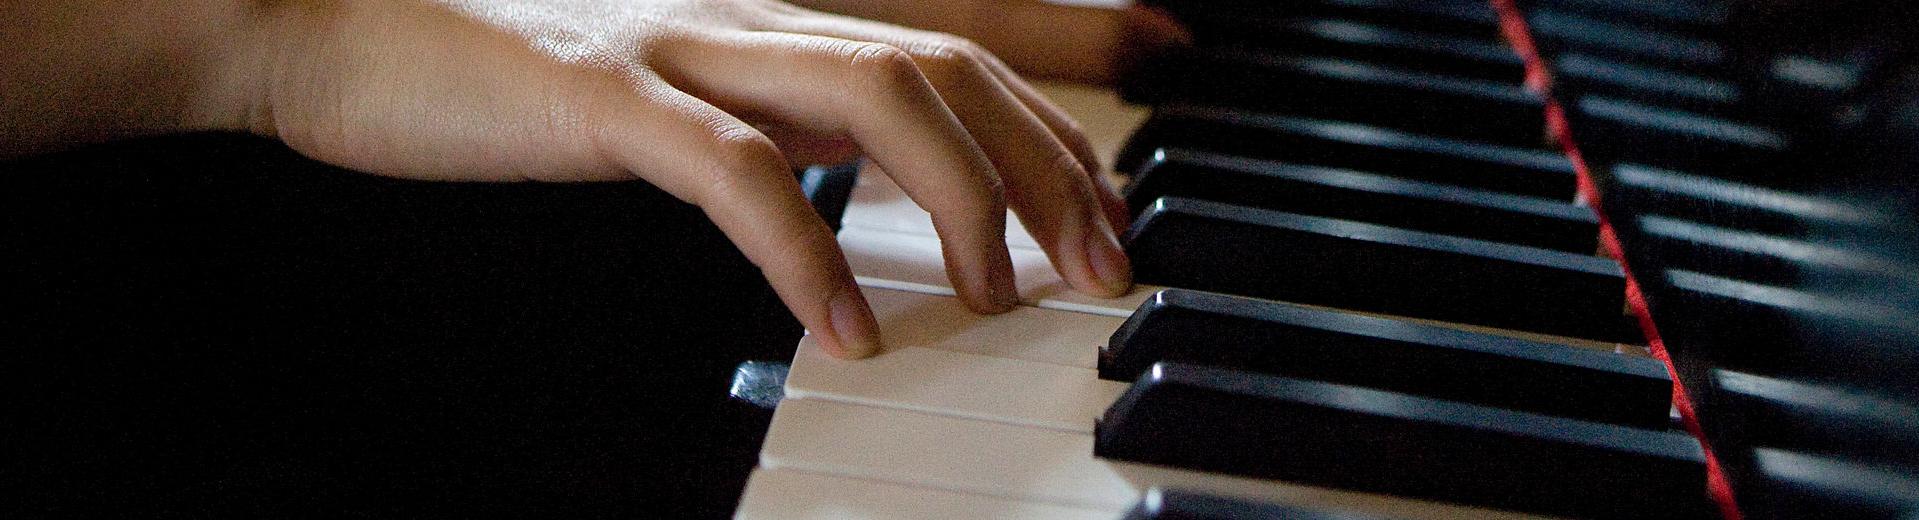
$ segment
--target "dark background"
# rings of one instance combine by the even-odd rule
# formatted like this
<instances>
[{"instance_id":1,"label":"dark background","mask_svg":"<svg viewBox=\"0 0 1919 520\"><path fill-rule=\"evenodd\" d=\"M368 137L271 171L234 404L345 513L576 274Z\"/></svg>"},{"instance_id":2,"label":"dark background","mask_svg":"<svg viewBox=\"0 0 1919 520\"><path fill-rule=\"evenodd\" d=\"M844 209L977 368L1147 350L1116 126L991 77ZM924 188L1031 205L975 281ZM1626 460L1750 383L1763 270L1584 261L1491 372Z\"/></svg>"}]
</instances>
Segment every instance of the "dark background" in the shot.
<instances>
[{"instance_id":1,"label":"dark background","mask_svg":"<svg viewBox=\"0 0 1919 520\"><path fill-rule=\"evenodd\" d=\"M214 134L149 139L0 164L0 346L4 464L5 516L19 518L136 513L140 516L366 516L713 517L729 515L765 428L766 413L726 401L730 368L743 359L787 359L801 329L784 312L759 274L696 210L643 183L560 184L458 184L407 182L355 174L308 161L268 139Z\"/></svg>"}]
</instances>

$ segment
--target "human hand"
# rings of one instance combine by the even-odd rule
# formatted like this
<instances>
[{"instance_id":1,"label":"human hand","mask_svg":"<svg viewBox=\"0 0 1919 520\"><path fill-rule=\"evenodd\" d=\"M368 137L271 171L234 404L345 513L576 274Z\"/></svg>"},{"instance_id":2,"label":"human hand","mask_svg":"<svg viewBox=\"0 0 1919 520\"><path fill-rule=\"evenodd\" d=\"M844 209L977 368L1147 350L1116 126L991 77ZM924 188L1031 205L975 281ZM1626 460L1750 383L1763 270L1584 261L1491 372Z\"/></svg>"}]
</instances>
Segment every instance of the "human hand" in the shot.
<instances>
[{"instance_id":1,"label":"human hand","mask_svg":"<svg viewBox=\"0 0 1919 520\"><path fill-rule=\"evenodd\" d=\"M828 227L811 211L791 173L791 165L844 159L862 150L933 216L954 288L971 309L987 313L1008 311L1018 300L1004 237L1006 208L1012 206L1066 281L1082 292L1115 296L1130 287L1130 269L1114 235L1127 218L1122 203L1102 179L1090 146L1072 121L993 56L964 39L809 11L770 0L447 0L443 1L343 0L276 3L261 15L261 29L225 65L246 107L235 111L253 131L278 137L309 157L379 175L436 180L553 181L643 179L699 207L758 266L794 315L835 355L858 358L878 351L877 326Z\"/></svg>"}]
</instances>

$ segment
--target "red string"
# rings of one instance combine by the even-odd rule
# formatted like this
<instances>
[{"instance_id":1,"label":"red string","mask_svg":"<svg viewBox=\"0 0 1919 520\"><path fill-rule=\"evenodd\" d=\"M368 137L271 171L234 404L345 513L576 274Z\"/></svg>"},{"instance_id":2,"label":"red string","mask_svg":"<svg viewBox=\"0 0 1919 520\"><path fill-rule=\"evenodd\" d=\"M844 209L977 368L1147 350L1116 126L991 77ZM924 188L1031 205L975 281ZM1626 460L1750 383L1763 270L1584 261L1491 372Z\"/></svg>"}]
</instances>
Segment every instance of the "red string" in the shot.
<instances>
[{"instance_id":1,"label":"red string","mask_svg":"<svg viewBox=\"0 0 1919 520\"><path fill-rule=\"evenodd\" d=\"M1502 32L1525 63L1527 87L1545 96L1545 125L1550 135L1556 139L1575 170L1578 196L1589 203L1598 216L1601 248L1604 254L1618 260L1625 274L1627 303L1648 343L1652 356L1664 363L1673 381L1672 401L1680 416L1683 427L1698 440L1704 452L1707 472L1707 493L1725 520L1744 520L1724 471L1699 425L1691 402L1652 318L1640 285L1628 265L1615 229L1602 209L1601 193L1573 135L1563 106L1550 95L1551 76L1535 45L1525 18L1513 0L1490 0L1500 19Z\"/></svg>"}]
</instances>

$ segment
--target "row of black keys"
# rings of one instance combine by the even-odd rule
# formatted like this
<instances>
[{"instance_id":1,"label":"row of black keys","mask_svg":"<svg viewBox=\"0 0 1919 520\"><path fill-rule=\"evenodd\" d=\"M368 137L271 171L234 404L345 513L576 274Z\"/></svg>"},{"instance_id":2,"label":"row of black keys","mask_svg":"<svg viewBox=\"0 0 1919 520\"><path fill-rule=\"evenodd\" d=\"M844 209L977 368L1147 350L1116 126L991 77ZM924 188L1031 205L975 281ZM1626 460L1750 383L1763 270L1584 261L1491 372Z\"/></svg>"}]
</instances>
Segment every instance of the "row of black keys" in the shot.
<instances>
[{"instance_id":1,"label":"row of black keys","mask_svg":"<svg viewBox=\"0 0 1919 520\"><path fill-rule=\"evenodd\" d=\"M1113 336L1101 355L1101 378L1137 382L1099 421L1095 454L1107 458L1515 510L1592 517L1696 517L1704 510L1702 453L1692 437L1669 428L1671 379L1655 360L1337 311L1185 290L1165 290L1151 298Z\"/></svg>"},{"instance_id":2,"label":"row of black keys","mask_svg":"<svg viewBox=\"0 0 1919 520\"><path fill-rule=\"evenodd\" d=\"M1138 219L1125 238L1139 278L1147 283L1606 341L1637 342L1623 316L1624 277L1617 263L1594 256L1598 223L1589 209L1571 203L1574 174L1545 153L1419 136L1352 124L1191 107L1161 108L1132 141L1168 147L1122 159L1121 166L1139 171L1127 196ZM1344 169L1394 172L1388 176ZM1554 193L1552 198L1513 193ZM1260 157L1253 159L1212 150Z\"/></svg>"}]
</instances>

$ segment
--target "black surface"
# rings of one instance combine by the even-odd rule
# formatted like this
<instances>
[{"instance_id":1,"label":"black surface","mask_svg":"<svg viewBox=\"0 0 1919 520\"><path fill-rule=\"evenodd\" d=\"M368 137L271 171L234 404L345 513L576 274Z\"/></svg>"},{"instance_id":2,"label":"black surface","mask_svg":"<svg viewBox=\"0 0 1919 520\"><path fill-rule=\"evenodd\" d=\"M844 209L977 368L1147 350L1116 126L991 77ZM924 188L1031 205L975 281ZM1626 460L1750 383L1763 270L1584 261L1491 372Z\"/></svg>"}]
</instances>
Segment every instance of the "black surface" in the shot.
<instances>
[{"instance_id":1,"label":"black surface","mask_svg":"<svg viewBox=\"0 0 1919 520\"><path fill-rule=\"evenodd\" d=\"M1585 517L1644 518L1699 518L1707 516L1703 456L1696 441L1683 432L1645 430L1538 415L1355 387L1165 362L1149 371L1097 423L1095 452L1099 457L1520 510Z\"/></svg>"},{"instance_id":2,"label":"black surface","mask_svg":"<svg viewBox=\"0 0 1919 520\"><path fill-rule=\"evenodd\" d=\"M1153 150L1161 148L1186 148L1301 164L1354 169L1398 177L1564 201L1573 201L1576 179L1570 162L1559 153L1441 138L1345 122L1299 118L1215 107L1188 105L1158 106L1150 118L1130 139L1115 164L1118 171L1133 172L1143 166Z\"/></svg>"},{"instance_id":3,"label":"black surface","mask_svg":"<svg viewBox=\"0 0 1919 520\"><path fill-rule=\"evenodd\" d=\"M1453 237L1353 222L1170 197L1160 199L1128 230L1125 240L1138 282L1371 312L1614 341L1623 340L1623 276L1616 262L1596 257Z\"/></svg>"},{"instance_id":4,"label":"black surface","mask_svg":"<svg viewBox=\"0 0 1919 520\"><path fill-rule=\"evenodd\" d=\"M742 359L788 357L799 332L753 267L695 210L644 184L427 184L359 176L301 159L276 143L252 137L213 134L123 143L5 165L0 177L1 255L9 308L0 318L0 374L10 402L0 423L11 454L1 477L4 517L236 517L339 516L722 517L729 515L766 427L767 413L727 402L728 371Z\"/></svg>"},{"instance_id":5,"label":"black surface","mask_svg":"<svg viewBox=\"0 0 1919 520\"><path fill-rule=\"evenodd\" d=\"M1101 352L1100 373L1103 379L1129 381L1137 379L1155 362L1174 361L1358 386L1563 417L1657 429L1669 426L1671 379L1657 360L1470 332L1412 322L1171 288L1150 298L1116 331Z\"/></svg>"},{"instance_id":6,"label":"black surface","mask_svg":"<svg viewBox=\"0 0 1919 520\"><path fill-rule=\"evenodd\" d=\"M1122 520L1239 520L1262 519L1311 520L1365 520L1377 518L1369 515L1362 516L1351 512L1308 509L1254 501L1173 490L1154 490L1124 516Z\"/></svg>"},{"instance_id":7,"label":"black surface","mask_svg":"<svg viewBox=\"0 0 1919 520\"><path fill-rule=\"evenodd\" d=\"M1597 251L1598 220L1590 208L1562 202L1384 176L1357 171L1296 165L1177 148L1157 150L1127 188L1126 199L1135 217L1161 196L1176 196L1364 222L1484 240L1588 254Z\"/></svg>"},{"instance_id":8,"label":"black surface","mask_svg":"<svg viewBox=\"0 0 1919 520\"><path fill-rule=\"evenodd\" d=\"M1204 48L1239 47L1327 57L1404 68L1417 71L1513 83L1520 81L1524 73L1523 60L1507 44L1494 40L1411 29L1393 25L1366 22L1350 18L1310 16L1266 22L1252 22L1231 31L1202 32L1194 35L1197 45Z\"/></svg>"},{"instance_id":9,"label":"black surface","mask_svg":"<svg viewBox=\"0 0 1919 520\"><path fill-rule=\"evenodd\" d=\"M1383 66L1368 62L1236 48L1177 50L1149 59L1122 84L1124 96L1135 102L1160 104L1178 102L1286 113L1293 116L1338 119L1417 133L1520 147L1541 148L1548 142L1539 115L1543 110L1542 99L1521 87L1517 77L1495 80L1451 76Z\"/></svg>"},{"instance_id":10,"label":"black surface","mask_svg":"<svg viewBox=\"0 0 1919 520\"><path fill-rule=\"evenodd\" d=\"M1206 41L1203 35L1243 33L1255 28L1302 16L1335 16L1417 30L1462 35L1497 43L1499 36L1498 19L1490 4L1482 0L1315 0L1288 2L1275 2L1268 0L1149 0L1143 3L1169 12L1191 28L1201 41Z\"/></svg>"}]
</instances>

